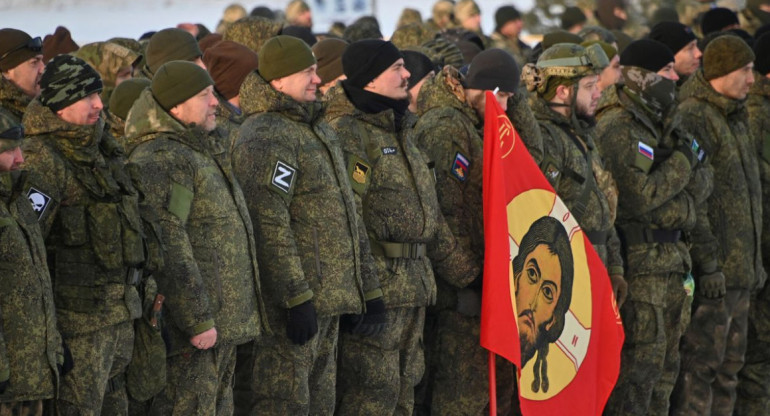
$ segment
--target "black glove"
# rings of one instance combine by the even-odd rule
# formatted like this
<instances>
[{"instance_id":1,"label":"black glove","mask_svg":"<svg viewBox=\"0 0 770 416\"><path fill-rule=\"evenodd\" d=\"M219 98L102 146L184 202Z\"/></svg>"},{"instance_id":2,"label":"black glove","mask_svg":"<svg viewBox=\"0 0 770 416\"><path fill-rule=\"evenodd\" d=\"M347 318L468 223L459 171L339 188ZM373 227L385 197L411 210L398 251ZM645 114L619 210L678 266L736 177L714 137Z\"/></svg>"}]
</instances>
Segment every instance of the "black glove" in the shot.
<instances>
[{"instance_id":1,"label":"black glove","mask_svg":"<svg viewBox=\"0 0 770 416\"><path fill-rule=\"evenodd\" d=\"M372 336L380 334L386 327L385 305L381 296L366 302L366 314L351 314L343 315L341 325L343 329L351 333L366 336Z\"/></svg>"},{"instance_id":2,"label":"black glove","mask_svg":"<svg viewBox=\"0 0 770 416\"><path fill-rule=\"evenodd\" d=\"M62 339L63 361L61 364L57 364L59 374L59 378L64 376L71 371L74 366L74 361L69 348L66 343Z\"/></svg>"},{"instance_id":3,"label":"black glove","mask_svg":"<svg viewBox=\"0 0 770 416\"><path fill-rule=\"evenodd\" d=\"M9 385L9 380L5 380L5 381L0 382L0 394L3 394L7 389Z\"/></svg>"},{"instance_id":4,"label":"black glove","mask_svg":"<svg viewBox=\"0 0 770 416\"><path fill-rule=\"evenodd\" d=\"M309 340L318 332L317 315L314 307L311 301L307 301L288 310L287 336L294 344L303 345Z\"/></svg>"}]
</instances>

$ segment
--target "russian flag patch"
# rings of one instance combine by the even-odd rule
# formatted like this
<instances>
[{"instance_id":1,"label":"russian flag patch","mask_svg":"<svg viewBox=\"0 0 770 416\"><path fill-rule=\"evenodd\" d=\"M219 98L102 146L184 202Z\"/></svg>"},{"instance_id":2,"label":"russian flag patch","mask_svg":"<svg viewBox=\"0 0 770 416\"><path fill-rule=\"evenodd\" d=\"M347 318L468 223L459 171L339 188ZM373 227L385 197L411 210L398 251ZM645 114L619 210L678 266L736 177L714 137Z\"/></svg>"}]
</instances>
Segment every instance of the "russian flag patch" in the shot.
<instances>
[{"instance_id":1,"label":"russian flag patch","mask_svg":"<svg viewBox=\"0 0 770 416\"><path fill-rule=\"evenodd\" d=\"M456 152L455 158L453 162L451 171L453 176L461 182L465 182L467 179L469 168L470 163L466 157L460 152Z\"/></svg>"},{"instance_id":2,"label":"russian flag patch","mask_svg":"<svg viewBox=\"0 0 770 416\"><path fill-rule=\"evenodd\" d=\"M638 141L638 152L650 160L654 160L654 149L650 146L640 141L639 143Z\"/></svg>"}]
</instances>

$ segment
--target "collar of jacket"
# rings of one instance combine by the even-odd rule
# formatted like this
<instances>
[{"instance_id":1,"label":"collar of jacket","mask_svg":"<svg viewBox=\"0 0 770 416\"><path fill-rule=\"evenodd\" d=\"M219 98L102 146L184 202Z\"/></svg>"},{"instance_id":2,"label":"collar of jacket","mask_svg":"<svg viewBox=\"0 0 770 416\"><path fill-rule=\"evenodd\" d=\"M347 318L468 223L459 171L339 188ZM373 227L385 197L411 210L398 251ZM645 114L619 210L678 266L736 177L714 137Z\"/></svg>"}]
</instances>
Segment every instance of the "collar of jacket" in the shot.
<instances>
[{"instance_id":1,"label":"collar of jacket","mask_svg":"<svg viewBox=\"0 0 770 416\"><path fill-rule=\"evenodd\" d=\"M26 108L32 100L17 86L11 81L0 75L0 106L6 109L20 120L21 120Z\"/></svg>"},{"instance_id":2,"label":"collar of jacket","mask_svg":"<svg viewBox=\"0 0 770 416\"><path fill-rule=\"evenodd\" d=\"M572 128L574 128L569 118L555 111L549 106L547 101L533 92L530 96L529 103L532 110L533 114L538 121L549 121L553 123L566 126Z\"/></svg>"},{"instance_id":3,"label":"collar of jacket","mask_svg":"<svg viewBox=\"0 0 770 416\"><path fill-rule=\"evenodd\" d=\"M63 152L65 156L74 161L89 163L94 161L98 156L105 125L104 120L100 117L95 125L78 125L66 122L58 117L55 113L35 99L28 106L24 115L23 122L26 137L42 135L52 135L53 144Z\"/></svg>"},{"instance_id":4,"label":"collar of jacket","mask_svg":"<svg viewBox=\"0 0 770 416\"><path fill-rule=\"evenodd\" d=\"M745 100L738 100L727 97L717 92L704 77L702 67L683 85L680 91L680 103L690 98L693 98L707 102L716 108L726 116L744 109Z\"/></svg>"},{"instance_id":5,"label":"collar of jacket","mask_svg":"<svg viewBox=\"0 0 770 416\"><path fill-rule=\"evenodd\" d=\"M326 113L329 119L332 120L344 116L350 116L360 121L390 132L395 132L395 120L393 110L388 110L373 114L369 114L362 111L355 107L348 97L340 82L328 90L324 98L326 105ZM412 127L416 119L414 116L405 118L404 123L411 123Z\"/></svg>"},{"instance_id":6,"label":"collar of jacket","mask_svg":"<svg viewBox=\"0 0 770 416\"><path fill-rule=\"evenodd\" d=\"M465 91L461 85L458 77L454 75L455 70L451 66L447 66L434 77L425 82L419 92L417 103L417 116L422 116L431 109L438 107L443 107L448 106L457 109L468 117L473 125L478 125L480 121L478 116L475 111L466 100Z\"/></svg>"},{"instance_id":7,"label":"collar of jacket","mask_svg":"<svg viewBox=\"0 0 770 416\"><path fill-rule=\"evenodd\" d=\"M23 170L12 171L0 172L0 197L5 203L9 203L17 198L21 193L27 177L27 172Z\"/></svg>"},{"instance_id":8,"label":"collar of jacket","mask_svg":"<svg viewBox=\"0 0 770 416\"><path fill-rule=\"evenodd\" d=\"M244 118L256 113L273 112L280 113L293 120L304 123L311 124L321 115L322 102L314 101L306 103L301 103L295 100L291 97L275 89L262 77L256 71L252 71L245 79L241 86L240 92L241 108Z\"/></svg>"},{"instance_id":9,"label":"collar of jacket","mask_svg":"<svg viewBox=\"0 0 770 416\"><path fill-rule=\"evenodd\" d=\"M241 125L245 118L242 110L238 108L233 105L226 99L217 92L215 91L214 93L218 101L218 105L216 111L216 118L224 118Z\"/></svg>"},{"instance_id":10,"label":"collar of jacket","mask_svg":"<svg viewBox=\"0 0 770 416\"><path fill-rule=\"evenodd\" d=\"M750 90L749 94L754 95L759 95L767 97L770 97L770 79L763 76L757 72L754 72L755 81Z\"/></svg>"}]
</instances>

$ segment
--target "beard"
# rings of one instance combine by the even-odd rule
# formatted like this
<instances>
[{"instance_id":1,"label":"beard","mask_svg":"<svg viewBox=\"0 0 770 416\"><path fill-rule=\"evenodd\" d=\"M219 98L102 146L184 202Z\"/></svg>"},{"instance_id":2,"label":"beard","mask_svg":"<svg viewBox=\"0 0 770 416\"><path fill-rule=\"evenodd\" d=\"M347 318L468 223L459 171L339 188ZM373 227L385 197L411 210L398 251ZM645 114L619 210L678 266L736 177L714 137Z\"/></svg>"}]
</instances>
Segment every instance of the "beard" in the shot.
<instances>
[{"instance_id":1,"label":"beard","mask_svg":"<svg viewBox=\"0 0 770 416\"><path fill-rule=\"evenodd\" d=\"M529 360L533 358L536 352L540 349L546 346L545 337L547 333L547 325L552 321L550 320L537 325L537 330L532 338L529 337L527 333L520 331L519 336L521 352L521 357L522 367L524 367Z\"/></svg>"}]
</instances>

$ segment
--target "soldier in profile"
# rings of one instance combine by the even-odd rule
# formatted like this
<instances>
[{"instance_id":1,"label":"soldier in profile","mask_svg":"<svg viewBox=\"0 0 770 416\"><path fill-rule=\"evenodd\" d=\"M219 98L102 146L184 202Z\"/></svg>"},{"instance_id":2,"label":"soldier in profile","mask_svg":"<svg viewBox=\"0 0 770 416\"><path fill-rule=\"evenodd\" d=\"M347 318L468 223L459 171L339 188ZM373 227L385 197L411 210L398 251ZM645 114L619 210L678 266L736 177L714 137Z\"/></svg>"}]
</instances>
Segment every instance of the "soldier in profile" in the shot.
<instances>
[{"instance_id":1,"label":"soldier in profile","mask_svg":"<svg viewBox=\"0 0 770 416\"><path fill-rule=\"evenodd\" d=\"M555 342L562 333L565 322L565 316L571 302L574 273L573 258L569 238L563 225L555 218L546 216L534 221L521 241L519 253L513 260L513 265L516 305L518 316L517 321L521 350L522 367L537 354L537 360L533 369L535 374L532 390L536 392L542 387L543 393L548 391L547 365L545 361L548 353L548 344Z\"/></svg>"}]
</instances>

